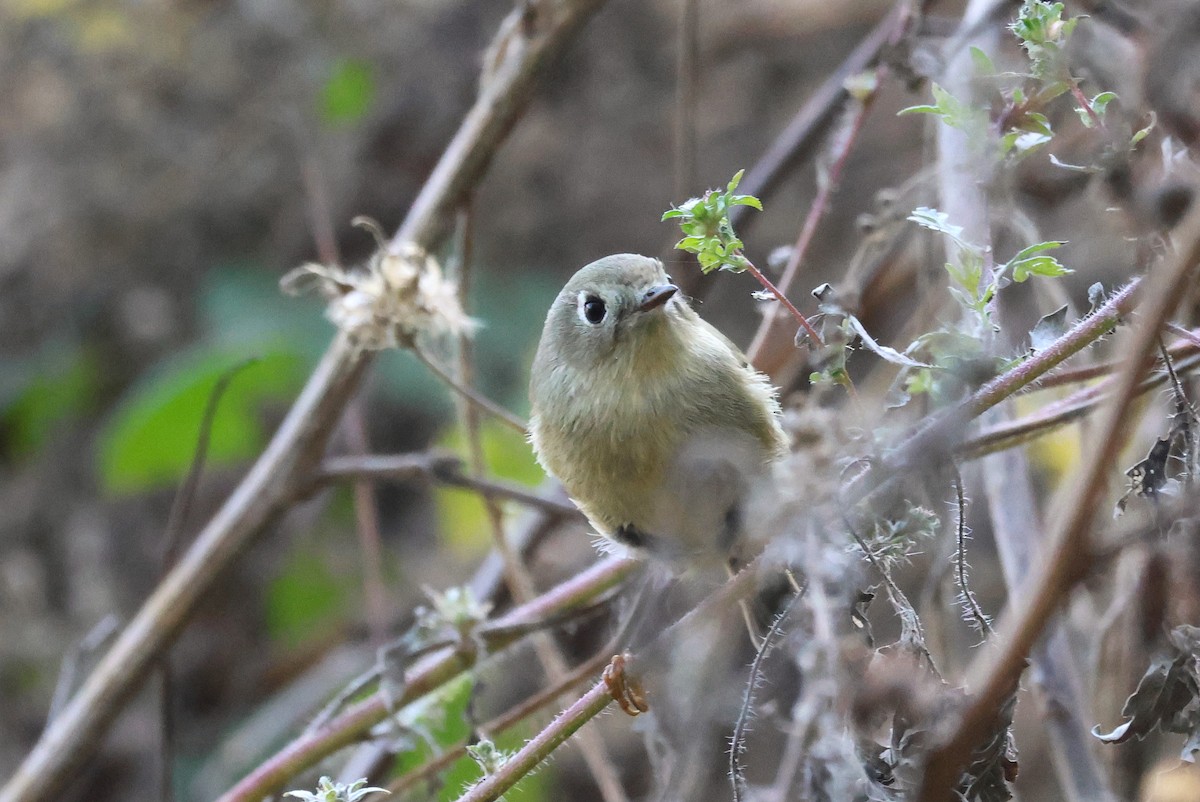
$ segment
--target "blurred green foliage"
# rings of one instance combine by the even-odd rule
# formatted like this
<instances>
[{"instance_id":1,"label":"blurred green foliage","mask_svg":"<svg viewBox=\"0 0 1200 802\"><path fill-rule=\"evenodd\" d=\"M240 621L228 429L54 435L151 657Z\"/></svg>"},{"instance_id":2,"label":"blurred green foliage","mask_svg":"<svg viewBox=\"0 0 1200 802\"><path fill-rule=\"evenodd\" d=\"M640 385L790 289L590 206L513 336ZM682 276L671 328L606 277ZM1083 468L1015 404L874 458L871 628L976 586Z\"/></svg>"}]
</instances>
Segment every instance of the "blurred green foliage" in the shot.
<instances>
[{"instance_id":1,"label":"blurred green foliage","mask_svg":"<svg viewBox=\"0 0 1200 802\"><path fill-rule=\"evenodd\" d=\"M92 404L99 378L99 366L93 352L81 344L55 340L33 356L18 360L0 360L0 419L8 433L8 446L14 456L23 457L35 452L56 429L88 411Z\"/></svg>"},{"instance_id":2,"label":"blurred green foliage","mask_svg":"<svg viewBox=\"0 0 1200 802\"><path fill-rule=\"evenodd\" d=\"M348 124L356 122L365 116L372 106L376 90L374 78L370 66L358 60L344 59L335 63L329 77L322 88L320 103L320 114L325 121L334 124Z\"/></svg>"},{"instance_id":3,"label":"blurred green foliage","mask_svg":"<svg viewBox=\"0 0 1200 802\"><path fill-rule=\"evenodd\" d=\"M240 353L203 347L170 360L142 379L104 429L98 448L99 472L103 485L112 492L138 491L176 484L187 470L194 453L203 412L220 378L239 362ZM300 387L307 369L306 360L285 351L268 352L233 377L216 412L208 438L208 464L229 465L255 456L267 439L257 412L264 401L289 397Z\"/></svg>"},{"instance_id":4,"label":"blurred green foliage","mask_svg":"<svg viewBox=\"0 0 1200 802\"><path fill-rule=\"evenodd\" d=\"M321 555L309 549L295 549L276 578L272 580L267 592L267 627L272 643L277 643L286 648L296 647L315 636L325 635L346 617L347 609L359 592L360 580L354 574L338 575Z\"/></svg>"},{"instance_id":5,"label":"blurred green foliage","mask_svg":"<svg viewBox=\"0 0 1200 802\"><path fill-rule=\"evenodd\" d=\"M113 493L128 493L171 486L181 480L194 456L199 428L208 399L221 376L250 356L258 361L233 377L212 423L208 459L213 466L231 466L259 454L267 439L262 412L265 406L286 407L332 337L332 327L323 318L318 300L283 297L273 275L248 263L213 270L197 295L198 340L192 347L153 366L125 394L98 434L98 469L102 487ZM484 327L475 347L481 388L500 402L523 410L527 405L525 387L528 362L539 332L536 325L557 288L547 281L507 282L481 274L473 292ZM92 396L98 368L82 346L65 344L31 360L24 370L5 370L6 383L0 386L0 413L12 435L12 449L36 450L43 437L65 418L82 413ZM421 410L445 421L451 417L452 399L447 389L408 352L381 353L374 372L376 389L387 401ZM489 432L489 459L501 476L527 482L541 479L527 445L518 438ZM468 515L449 514L455 532L478 532L483 523L481 510ZM479 507L469 497L453 507ZM451 435L454 447L465 453L465 443Z\"/></svg>"},{"instance_id":6,"label":"blurred green foliage","mask_svg":"<svg viewBox=\"0 0 1200 802\"><path fill-rule=\"evenodd\" d=\"M451 488L440 488L435 492L440 532L447 546L458 556L471 557L487 550L491 543L491 532L484 502L477 493ZM536 462L530 446L524 437L512 429L493 420L484 420L481 427L481 440L485 462L491 475L535 487L546 477ZM439 441L438 445L461 454L468 454L465 433L461 426L448 430Z\"/></svg>"},{"instance_id":7,"label":"blurred green foliage","mask_svg":"<svg viewBox=\"0 0 1200 802\"><path fill-rule=\"evenodd\" d=\"M225 467L253 457L264 447L267 436L260 413L265 404L284 406L293 398L330 337L330 327L320 321L318 304L282 298L273 276L249 266L231 266L213 271L202 286L198 298L199 339L190 349L156 364L130 388L98 434L98 474L104 488L117 494L173 486L181 479L194 457L199 429L208 400L221 377L248 357L257 360L232 378L216 412L209 438L208 464Z\"/></svg>"}]
</instances>

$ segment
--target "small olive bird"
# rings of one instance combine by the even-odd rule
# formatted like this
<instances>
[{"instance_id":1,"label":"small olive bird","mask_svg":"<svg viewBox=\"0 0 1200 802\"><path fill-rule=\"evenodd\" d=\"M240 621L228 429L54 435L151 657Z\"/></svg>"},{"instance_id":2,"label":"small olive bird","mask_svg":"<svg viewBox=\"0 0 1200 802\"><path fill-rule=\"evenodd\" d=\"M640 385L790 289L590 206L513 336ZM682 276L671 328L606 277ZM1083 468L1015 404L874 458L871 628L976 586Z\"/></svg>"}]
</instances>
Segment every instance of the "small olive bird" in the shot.
<instances>
[{"instance_id":1,"label":"small olive bird","mask_svg":"<svg viewBox=\"0 0 1200 802\"><path fill-rule=\"evenodd\" d=\"M771 463L785 453L787 445L776 394L766 377L753 369L738 348L688 306L658 259L619 253L584 266L567 283L549 310L532 370L530 394L532 403L531 440L542 467L559 479L601 535L629 549L684 568L727 562L745 537L747 501L756 484L766 478Z\"/></svg>"}]
</instances>

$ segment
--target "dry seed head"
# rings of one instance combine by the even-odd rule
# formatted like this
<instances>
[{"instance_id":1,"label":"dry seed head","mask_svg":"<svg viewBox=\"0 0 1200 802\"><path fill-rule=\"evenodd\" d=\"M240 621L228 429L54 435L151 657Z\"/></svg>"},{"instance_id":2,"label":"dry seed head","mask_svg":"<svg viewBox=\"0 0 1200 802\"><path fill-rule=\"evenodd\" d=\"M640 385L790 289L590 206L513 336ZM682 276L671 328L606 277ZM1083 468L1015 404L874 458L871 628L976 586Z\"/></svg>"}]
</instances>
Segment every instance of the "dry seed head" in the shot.
<instances>
[{"instance_id":1,"label":"dry seed head","mask_svg":"<svg viewBox=\"0 0 1200 802\"><path fill-rule=\"evenodd\" d=\"M370 350L411 346L418 337L470 333L477 325L462 309L455 284L445 278L437 260L413 243L405 243L394 249L389 246L377 222L359 216L352 223L369 231L376 239L378 249L364 267L347 269L339 266L308 263L289 272L281 281L281 288L291 295L316 288L328 301L326 315L339 329L347 333L359 349Z\"/></svg>"}]
</instances>

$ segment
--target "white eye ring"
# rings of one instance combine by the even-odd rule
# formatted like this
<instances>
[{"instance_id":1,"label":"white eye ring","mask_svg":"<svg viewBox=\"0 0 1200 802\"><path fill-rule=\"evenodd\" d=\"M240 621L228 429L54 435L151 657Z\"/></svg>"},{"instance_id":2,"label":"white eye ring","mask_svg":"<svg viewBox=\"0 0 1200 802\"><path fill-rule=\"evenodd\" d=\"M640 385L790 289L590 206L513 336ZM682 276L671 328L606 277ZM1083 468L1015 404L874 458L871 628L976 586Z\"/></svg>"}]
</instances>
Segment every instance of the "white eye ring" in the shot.
<instances>
[{"instance_id":1,"label":"white eye ring","mask_svg":"<svg viewBox=\"0 0 1200 802\"><path fill-rule=\"evenodd\" d=\"M582 321L593 327L603 322L607 314L606 304L602 298L593 292L581 291L577 298L577 313Z\"/></svg>"}]
</instances>

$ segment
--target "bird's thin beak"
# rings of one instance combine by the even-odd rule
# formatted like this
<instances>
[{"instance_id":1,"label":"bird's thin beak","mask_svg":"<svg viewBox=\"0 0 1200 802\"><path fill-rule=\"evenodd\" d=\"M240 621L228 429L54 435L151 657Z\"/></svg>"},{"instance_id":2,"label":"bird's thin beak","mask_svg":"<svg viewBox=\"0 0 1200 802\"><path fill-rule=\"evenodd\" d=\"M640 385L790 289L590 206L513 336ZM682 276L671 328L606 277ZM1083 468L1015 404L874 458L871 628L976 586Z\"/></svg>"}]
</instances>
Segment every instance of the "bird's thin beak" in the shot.
<instances>
[{"instance_id":1,"label":"bird's thin beak","mask_svg":"<svg viewBox=\"0 0 1200 802\"><path fill-rule=\"evenodd\" d=\"M665 284L649 288L642 296L638 311L645 312L662 306L678 292L678 287L672 284Z\"/></svg>"}]
</instances>

